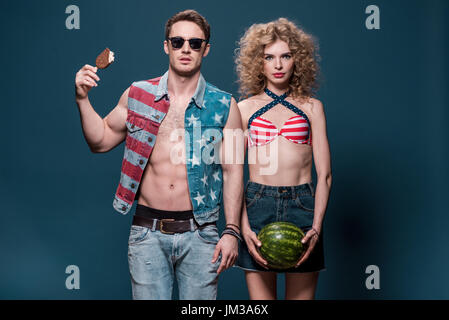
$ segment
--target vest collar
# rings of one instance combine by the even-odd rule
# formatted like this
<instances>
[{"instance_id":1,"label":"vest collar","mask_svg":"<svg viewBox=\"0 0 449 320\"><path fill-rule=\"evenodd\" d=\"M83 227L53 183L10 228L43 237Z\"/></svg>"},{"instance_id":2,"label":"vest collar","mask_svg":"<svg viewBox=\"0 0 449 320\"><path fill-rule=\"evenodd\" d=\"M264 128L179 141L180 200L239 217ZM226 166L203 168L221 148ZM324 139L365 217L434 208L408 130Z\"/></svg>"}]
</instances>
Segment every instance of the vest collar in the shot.
<instances>
[{"instance_id":1,"label":"vest collar","mask_svg":"<svg viewBox=\"0 0 449 320\"><path fill-rule=\"evenodd\" d=\"M191 102L194 102L197 107L201 109L203 107L205 108L204 104L203 106L206 86L206 82L204 78L201 73L200 74L197 86L194 94L191 99ZM167 71L161 78L157 87L157 89L155 99L156 102L166 96L168 97L168 90L167 86L168 76L169 71Z\"/></svg>"}]
</instances>

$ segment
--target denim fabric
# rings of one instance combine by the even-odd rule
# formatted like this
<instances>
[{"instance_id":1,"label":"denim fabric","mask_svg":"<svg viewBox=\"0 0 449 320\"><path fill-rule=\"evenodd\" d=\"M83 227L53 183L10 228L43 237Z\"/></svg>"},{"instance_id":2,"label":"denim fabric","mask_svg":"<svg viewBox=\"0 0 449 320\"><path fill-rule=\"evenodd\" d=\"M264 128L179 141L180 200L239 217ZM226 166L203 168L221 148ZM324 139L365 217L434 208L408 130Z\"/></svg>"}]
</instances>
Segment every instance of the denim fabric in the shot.
<instances>
[{"instance_id":1,"label":"denim fabric","mask_svg":"<svg viewBox=\"0 0 449 320\"><path fill-rule=\"evenodd\" d=\"M190 137L185 139L188 181L190 196L192 203L195 220L201 225L210 222L218 220L219 210L222 199L222 187L223 183L222 168L218 160L220 146L223 136L223 129L227 121L229 113L231 99L232 95L221 90L205 81L201 74L196 90L185 112L185 135ZM156 100L168 94L167 84L168 72L161 78L156 96Z\"/></svg>"},{"instance_id":2,"label":"denim fabric","mask_svg":"<svg viewBox=\"0 0 449 320\"><path fill-rule=\"evenodd\" d=\"M221 90L206 82L201 74L196 90L186 109L184 119L187 179L195 219L200 225L218 220L220 205L222 201L222 189L223 181L222 168L219 162L219 150L223 136L223 129L226 124L229 113L232 95ZM133 112L127 121L129 143L140 141L146 148L148 143L153 147L158 136L130 124L135 122L140 123L144 121L140 119L130 119L140 117L152 120L151 125L158 126L166 115L158 111L150 105L146 105L134 99L129 99L128 108ZM168 76L168 70L160 79L157 85L152 84L147 81L141 81L133 83L134 86L154 96L154 104L159 103L165 99L170 102L167 86ZM143 172L148 159L137 153L129 151L130 148L125 148L124 160ZM132 205L131 200L125 201L116 195L113 204L114 208L122 214L128 213ZM140 181L136 181L122 173L119 185L136 191L139 187Z\"/></svg>"},{"instance_id":3,"label":"denim fabric","mask_svg":"<svg viewBox=\"0 0 449 320\"><path fill-rule=\"evenodd\" d=\"M306 233L312 227L314 215L315 191L313 182L296 186L287 186L281 187L264 185L248 181L245 193L245 200L247 208L247 213L250 227L257 235L263 227L271 222L284 221L294 223ZM319 240L308 259L297 268L292 268L284 270L278 270L272 269L268 271L284 272L295 273L319 271L324 269L323 235L321 231ZM245 241L241 241L239 249L239 255L235 265L245 270L258 271L267 271L255 261L250 254Z\"/></svg>"},{"instance_id":4,"label":"denim fabric","mask_svg":"<svg viewBox=\"0 0 449 320\"><path fill-rule=\"evenodd\" d=\"M128 246L128 260L131 278L133 299L140 300L167 300L172 299L173 284L176 276L179 292L179 299L206 300L215 300L217 295L218 276L217 272L221 259L221 255L215 263L211 263L215 247L219 239L218 231L216 225L209 225L200 230L188 231L183 233L165 234L141 226L131 225Z\"/></svg>"}]
</instances>

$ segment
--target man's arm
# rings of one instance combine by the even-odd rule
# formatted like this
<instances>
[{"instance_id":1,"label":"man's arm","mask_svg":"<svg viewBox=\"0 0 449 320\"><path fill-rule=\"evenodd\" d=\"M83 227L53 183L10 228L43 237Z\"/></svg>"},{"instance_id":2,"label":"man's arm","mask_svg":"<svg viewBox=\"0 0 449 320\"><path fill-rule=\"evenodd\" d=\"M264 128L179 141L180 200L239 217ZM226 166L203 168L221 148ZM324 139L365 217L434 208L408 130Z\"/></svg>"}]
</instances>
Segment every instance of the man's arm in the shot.
<instances>
[{"instance_id":1,"label":"man's arm","mask_svg":"<svg viewBox=\"0 0 449 320\"><path fill-rule=\"evenodd\" d=\"M257 249L262 245L255 232L251 228L248 218L246 204L244 200L242 201L241 220L241 233L246 244L248 248L248 251L256 262L260 265L266 269L268 269L267 265L267 261L260 255ZM251 114L251 104L250 99L246 99L239 102L238 105L242 120L242 127L247 133L247 127L249 118ZM248 146L248 134L244 134L244 153L243 158L246 153Z\"/></svg>"},{"instance_id":2,"label":"man's arm","mask_svg":"<svg viewBox=\"0 0 449 320\"><path fill-rule=\"evenodd\" d=\"M232 98L228 119L224 129L221 158L223 173L223 194L224 210L226 219L226 223L231 223L240 226L240 215L243 196L243 174L244 152L244 138L242 128L241 116L234 98Z\"/></svg>"},{"instance_id":3,"label":"man's arm","mask_svg":"<svg viewBox=\"0 0 449 320\"><path fill-rule=\"evenodd\" d=\"M109 151L122 142L126 137L127 102L128 98L129 88L124 91L116 107L103 119L98 114L92 106L88 98L88 93L92 87L97 86L95 80L100 80L96 74L97 68L86 64L76 75L75 83L76 95L76 101L79 110L83 133L87 143L92 151L96 153Z\"/></svg>"},{"instance_id":4,"label":"man's arm","mask_svg":"<svg viewBox=\"0 0 449 320\"><path fill-rule=\"evenodd\" d=\"M235 99L232 97L228 119L224 130L223 139L220 152L221 160L221 164L223 171L223 198L226 223L240 226L240 215L243 193L243 164L241 152L243 154L243 136L241 128L241 117ZM232 266L234 264L238 254L238 243L236 238L232 235L224 234L218 243L215 250L212 261L214 263L218 258L221 251L222 260L217 271L218 274ZM238 231L237 227L231 227Z\"/></svg>"}]
</instances>

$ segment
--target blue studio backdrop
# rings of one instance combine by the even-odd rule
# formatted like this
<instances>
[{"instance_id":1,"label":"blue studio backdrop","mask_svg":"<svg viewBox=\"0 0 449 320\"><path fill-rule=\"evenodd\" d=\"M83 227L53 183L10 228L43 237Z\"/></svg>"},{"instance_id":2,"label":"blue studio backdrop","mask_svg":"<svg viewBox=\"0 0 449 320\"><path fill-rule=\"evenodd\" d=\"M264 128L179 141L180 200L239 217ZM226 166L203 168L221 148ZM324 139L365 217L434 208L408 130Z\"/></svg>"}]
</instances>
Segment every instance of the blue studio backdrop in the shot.
<instances>
[{"instance_id":1,"label":"blue studio backdrop","mask_svg":"<svg viewBox=\"0 0 449 320\"><path fill-rule=\"evenodd\" d=\"M85 64L95 65L95 58L106 46L115 52L116 60L108 69L99 71L101 82L88 95L99 116L105 117L117 103L123 91L134 81L148 79L161 75L168 68L168 60L163 50L165 21L176 12L189 8L196 9L208 19L212 27L211 52L204 61L202 71L208 81L238 97L234 59L235 44L251 24L287 17L317 38L320 49L322 77L317 97L324 105L332 157L333 185L324 224L325 257L327 270L320 274L316 299L449 299L448 208L449 175L448 110L449 2L445 0L418 1L380 0L303 0L279 2L264 0L233 1L55 0L38 1L8 0L0 2L1 43L1 107L2 111L0 173L0 299L131 299L131 288L127 259L127 243L132 214L123 216L113 209L112 202L119 179L124 143L104 155L91 153L83 137L78 110L74 98L74 74ZM233 267L220 275L218 299L249 299L242 270ZM67 266L78 266L80 273L80 288L73 290L66 289ZM381 287L369 290L366 285L367 266L378 266ZM76 4L80 13L80 29L68 29L66 8ZM380 29L368 29L366 7L373 5L379 8ZM280 299L283 295L283 276L278 283ZM224 217L222 213L219 227L223 227Z\"/></svg>"}]
</instances>

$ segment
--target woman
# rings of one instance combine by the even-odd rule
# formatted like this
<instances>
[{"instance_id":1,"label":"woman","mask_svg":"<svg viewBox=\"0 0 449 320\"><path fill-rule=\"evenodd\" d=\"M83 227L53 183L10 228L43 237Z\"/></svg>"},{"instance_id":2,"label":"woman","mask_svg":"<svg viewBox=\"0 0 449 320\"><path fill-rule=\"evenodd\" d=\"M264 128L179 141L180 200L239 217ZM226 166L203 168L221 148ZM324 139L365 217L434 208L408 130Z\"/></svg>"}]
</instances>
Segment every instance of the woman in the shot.
<instances>
[{"instance_id":1,"label":"woman","mask_svg":"<svg viewBox=\"0 0 449 320\"><path fill-rule=\"evenodd\" d=\"M285 272L286 286L285 299L314 299L319 271L324 269L322 226L331 186L331 171L330 154L326 130L326 122L322 102L312 97L317 87L318 66L316 48L311 37L287 19L281 18L269 23L252 25L240 40L236 61L241 93L248 98L239 102L243 127L249 130L245 138L248 154L249 178L245 192L245 201L242 214L241 229L245 241L242 241L236 266L244 269L249 292L250 299L277 299L276 287L277 273ZM306 233L303 242L307 249L294 268L283 270L270 270L256 248L261 245L256 234L267 224L276 221L286 221L294 223ZM317 176L316 189L312 179L312 158L314 160Z\"/></svg>"}]
</instances>

